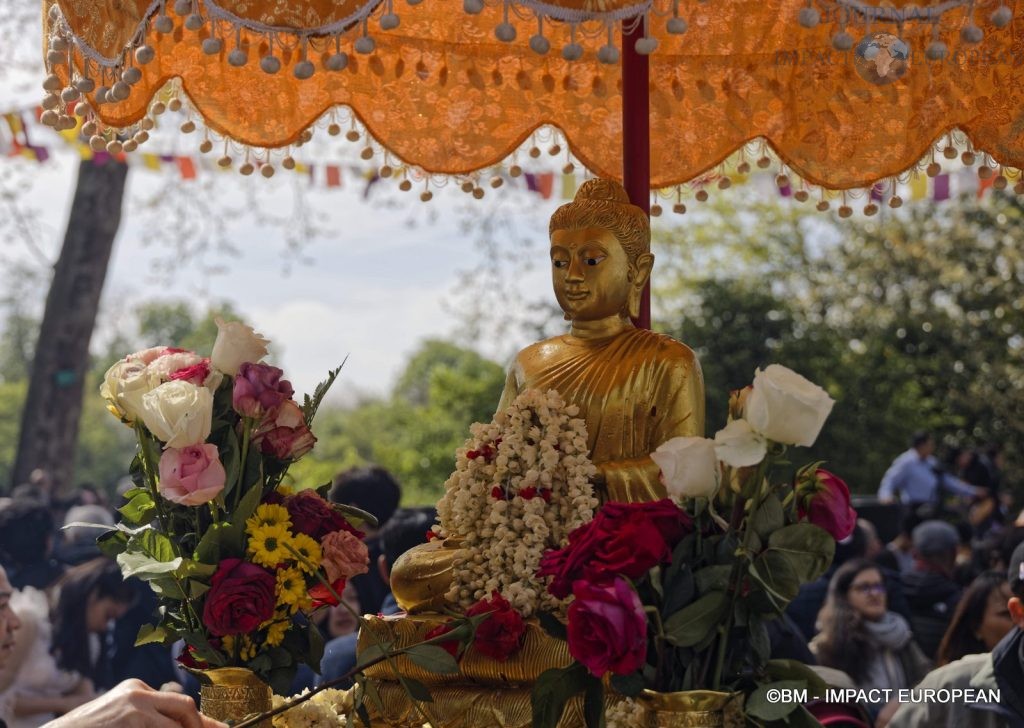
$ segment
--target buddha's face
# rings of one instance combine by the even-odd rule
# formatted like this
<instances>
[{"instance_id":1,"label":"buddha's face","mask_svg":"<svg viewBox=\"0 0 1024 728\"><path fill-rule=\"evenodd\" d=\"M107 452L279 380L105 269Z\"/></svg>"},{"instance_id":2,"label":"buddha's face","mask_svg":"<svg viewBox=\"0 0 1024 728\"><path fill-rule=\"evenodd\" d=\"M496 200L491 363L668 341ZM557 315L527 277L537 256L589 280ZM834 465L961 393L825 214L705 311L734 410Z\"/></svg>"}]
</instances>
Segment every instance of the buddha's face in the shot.
<instances>
[{"instance_id":1,"label":"buddha's face","mask_svg":"<svg viewBox=\"0 0 1024 728\"><path fill-rule=\"evenodd\" d=\"M553 287L559 305L569 320L589 321L602 319L624 312L632 285L629 258L614 234L605 228L585 227L586 228L557 230L551 234L551 254Z\"/></svg>"}]
</instances>

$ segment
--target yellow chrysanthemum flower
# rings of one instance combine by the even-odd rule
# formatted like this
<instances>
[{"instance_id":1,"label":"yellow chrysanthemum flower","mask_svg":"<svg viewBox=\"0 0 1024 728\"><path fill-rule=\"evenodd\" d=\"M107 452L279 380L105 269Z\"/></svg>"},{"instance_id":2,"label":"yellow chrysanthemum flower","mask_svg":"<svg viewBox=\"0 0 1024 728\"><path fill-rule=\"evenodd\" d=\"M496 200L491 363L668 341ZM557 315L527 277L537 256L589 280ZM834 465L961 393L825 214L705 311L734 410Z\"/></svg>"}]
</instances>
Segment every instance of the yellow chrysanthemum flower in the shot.
<instances>
[{"instance_id":1,"label":"yellow chrysanthemum flower","mask_svg":"<svg viewBox=\"0 0 1024 728\"><path fill-rule=\"evenodd\" d=\"M304 571L308 573L313 573L318 569L322 560L322 554L320 545L312 538L305 534L300 533L293 536L291 543L292 547L302 558L295 557L293 553L291 557L297 560L297 566Z\"/></svg>"},{"instance_id":2,"label":"yellow chrysanthemum flower","mask_svg":"<svg viewBox=\"0 0 1024 728\"><path fill-rule=\"evenodd\" d=\"M241 641L239 647L239 658L244 661L247 661L254 658L258 650L254 642L246 635L240 635ZM222 648L229 657L234 655L236 635L226 635L222 637Z\"/></svg>"},{"instance_id":3,"label":"yellow chrysanthemum flower","mask_svg":"<svg viewBox=\"0 0 1024 728\"><path fill-rule=\"evenodd\" d=\"M285 484L281 484L276 487L276 492L283 497L287 497L293 495L294 491L292 487Z\"/></svg>"},{"instance_id":4,"label":"yellow chrysanthemum flower","mask_svg":"<svg viewBox=\"0 0 1024 728\"><path fill-rule=\"evenodd\" d=\"M276 598L278 606L287 605L292 612L309 604L310 600L308 596L305 578L300 570L292 567L278 571L276 579Z\"/></svg>"},{"instance_id":5,"label":"yellow chrysanthemum flower","mask_svg":"<svg viewBox=\"0 0 1024 728\"><path fill-rule=\"evenodd\" d=\"M273 569L280 563L294 558L292 553L286 548L286 544L291 544L292 535L286 526L282 524L266 524L255 527L250 534L248 545L248 552L254 562Z\"/></svg>"},{"instance_id":6,"label":"yellow chrysanthemum flower","mask_svg":"<svg viewBox=\"0 0 1024 728\"><path fill-rule=\"evenodd\" d=\"M250 537L255 529L262 525L284 525L286 528L291 526L290 516L286 508L278 504L262 504L257 507L255 514L246 520L246 530Z\"/></svg>"},{"instance_id":7,"label":"yellow chrysanthemum flower","mask_svg":"<svg viewBox=\"0 0 1024 728\"><path fill-rule=\"evenodd\" d=\"M266 643L270 646L275 646L280 645L284 638L285 634L291 626L291 619L277 619L279 620L268 622L261 626L268 628Z\"/></svg>"}]
</instances>

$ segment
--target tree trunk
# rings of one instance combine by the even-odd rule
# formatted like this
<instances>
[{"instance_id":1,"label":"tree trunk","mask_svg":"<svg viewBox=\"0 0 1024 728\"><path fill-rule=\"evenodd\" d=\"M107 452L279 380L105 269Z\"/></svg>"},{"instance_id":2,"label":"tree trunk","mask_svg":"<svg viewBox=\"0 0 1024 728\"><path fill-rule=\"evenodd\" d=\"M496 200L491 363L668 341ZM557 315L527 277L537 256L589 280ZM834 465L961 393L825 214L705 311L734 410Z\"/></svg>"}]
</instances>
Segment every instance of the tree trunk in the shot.
<instances>
[{"instance_id":1,"label":"tree trunk","mask_svg":"<svg viewBox=\"0 0 1024 728\"><path fill-rule=\"evenodd\" d=\"M29 387L23 412L11 487L29 482L33 471L41 470L53 492L71 487L84 382L89 363L89 345L115 237L119 227L128 166L112 160L101 164L83 160L79 167L78 179L61 253L55 267L32 365Z\"/></svg>"}]
</instances>

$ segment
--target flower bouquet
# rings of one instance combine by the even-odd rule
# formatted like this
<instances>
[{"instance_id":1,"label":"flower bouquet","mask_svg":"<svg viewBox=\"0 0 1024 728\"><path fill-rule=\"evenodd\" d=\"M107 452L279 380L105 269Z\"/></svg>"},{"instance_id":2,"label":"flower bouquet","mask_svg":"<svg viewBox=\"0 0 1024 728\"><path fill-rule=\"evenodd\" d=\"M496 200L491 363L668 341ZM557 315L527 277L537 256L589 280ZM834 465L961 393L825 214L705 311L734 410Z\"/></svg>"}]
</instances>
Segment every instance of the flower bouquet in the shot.
<instances>
[{"instance_id":1,"label":"flower bouquet","mask_svg":"<svg viewBox=\"0 0 1024 728\"><path fill-rule=\"evenodd\" d=\"M834 403L823 390L785 367L773 365L755 374L753 385L732 395L729 424L712 438L673 438L652 454L671 498L649 503L605 503L590 521L571 532L566 546L544 553L537 574L547 580L547 591L557 599L571 598L564 621L553 614L541 614L541 623L552 635L566 640L574 662L566 668L548 670L537 682L533 691L534 725L540 728L556 725L570 696L583 693L588 725L628 725L646 710L657 710L657 695L698 690L718 691L725 699L742 695L747 720L758 725L817 725L800 704L768 701L774 688L812 688L811 695L825 687L813 671L798 662L770 659L769 622L779 617L804 583L820 577L831 563L836 542L852 533L856 518L845 483L813 463L783 480L775 478L788 446L813 444ZM604 678L618 695L628 698L604 714Z\"/></svg>"},{"instance_id":2,"label":"flower bouquet","mask_svg":"<svg viewBox=\"0 0 1024 728\"><path fill-rule=\"evenodd\" d=\"M299 405L281 369L261 363L268 342L242 323L217 321L219 333L210 358L180 349L157 347L134 353L111 366L100 389L112 413L136 431L139 450L129 469L135 487L126 492L120 522L97 540L105 553L116 557L124 575L145 580L160 598L159 621L140 630L136 644L186 642L180 661L189 668L203 670L225 667L244 667L284 695L300 662L318 669L323 647L320 633L307 619L318 606L337 604L346 579L368 570L368 553L356 526L373 518L359 510L329 504L316 489L292 492L283 482L289 466L315 446L310 424L338 369Z\"/></svg>"}]
</instances>

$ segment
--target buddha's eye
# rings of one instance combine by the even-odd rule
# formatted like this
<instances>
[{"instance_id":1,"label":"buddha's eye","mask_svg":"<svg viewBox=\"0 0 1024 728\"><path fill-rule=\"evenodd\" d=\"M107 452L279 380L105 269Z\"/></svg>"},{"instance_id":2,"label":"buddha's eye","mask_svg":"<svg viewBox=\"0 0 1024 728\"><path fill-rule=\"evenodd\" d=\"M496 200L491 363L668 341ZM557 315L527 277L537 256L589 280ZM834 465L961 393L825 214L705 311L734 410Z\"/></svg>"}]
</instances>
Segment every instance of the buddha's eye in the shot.
<instances>
[{"instance_id":1,"label":"buddha's eye","mask_svg":"<svg viewBox=\"0 0 1024 728\"><path fill-rule=\"evenodd\" d=\"M605 259L605 256L589 256L584 258L585 264L589 266L595 266Z\"/></svg>"},{"instance_id":2,"label":"buddha's eye","mask_svg":"<svg viewBox=\"0 0 1024 728\"><path fill-rule=\"evenodd\" d=\"M564 268L568 266L568 261L559 259L552 259L552 263L555 268Z\"/></svg>"}]
</instances>

